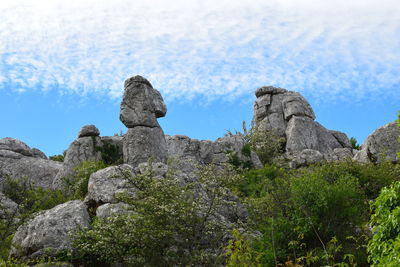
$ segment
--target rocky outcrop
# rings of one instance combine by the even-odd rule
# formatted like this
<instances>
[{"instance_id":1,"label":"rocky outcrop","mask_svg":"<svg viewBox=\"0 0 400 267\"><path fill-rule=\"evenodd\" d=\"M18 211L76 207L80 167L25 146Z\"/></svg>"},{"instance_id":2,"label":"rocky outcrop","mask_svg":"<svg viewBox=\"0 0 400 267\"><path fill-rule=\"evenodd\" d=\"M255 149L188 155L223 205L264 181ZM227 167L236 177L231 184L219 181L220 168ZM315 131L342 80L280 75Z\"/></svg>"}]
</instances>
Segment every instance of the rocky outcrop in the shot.
<instances>
[{"instance_id":1,"label":"rocky outcrop","mask_svg":"<svg viewBox=\"0 0 400 267\"><path fill-rule=\"evenodd\" d=\"M18 204L13 201L6 196L2 193L0 191L0 219L4 219L14 217L18 214L19 214Z\"/></svg>"},{"instance_id":2,"label":"rocky outcrop","mask_svg":"<svg viewBox=\"0 0 400 267\"><path fill-rule=\"evenodd\" d=\"M345 149L351 154L348 156L352 157L352 153L350 141L345 134L337 131L332 131L327 129L315 121L315 115L310 105L305 98L298 93L281 88L266 86L256 90L257 99L254 104L254 120L259 130L264 131L270 131L275 135L286 138L286 157L292 162L291 166L302 166L325 160L330 160L343 158L343 153L338 153L339 149Z\"/></svg>"},{"instance_id":3,"label":"rocky outcrop","mask_svg":"<svg viewBox=\"0 0 400 267\"><path fill-rule=\"evenodd\" d=\"M149 81L140 76L135 76L126 80L123 98L120 109L120 120L129 129L123 140L123 148L124 162L136 167L140 163L145 162L151 159L157 162L166 162L167 156L167 147L163 131L157 121L157 118L165 116L167 111L166 106L161 95L157 90L153 88Z\"/></svg>"},{"instance_id":4,"label":"rocky outcrop","mask_svg":"<svg viewBox=\"0 0 400 267\"><path fill-rule=\"evenodd\" d=\"M57 206L49 210L40 213L35 217L26 223L20 226L14 236L12 242L12 249L10 253L10 257L25 259L34 259L49 256L55 256L64 249L70 249L70 233L78 228L85 227L89 227L90 218L87 211L87 207L81 200L73 200Z\"/></svg>"},{"instance_id":5,"label":"rocky outcrop","mask_svg":"<svg viewBox=\"0 0 400 267\"><path fill-rule=\"evenodd\" d=\"M365 162L377 162L388 161L397 162L400 160L395 153L400 152L400 142L399 144L400 129L396 122L392 122L385 125L375 130L372 134L368 136L366 140L362 146L362 149L355 154L354 159L358 161Z\"/></svg>"},{"instance_id":6,"label":"rocky outcrop","mask_svg":"<svg viewBox=\"0 0 400 267\"><path fill-rule=\"evenodd\" d=\"M78 134L78 138L72 142L66 152L62 168L57 174L52 185L53 188L63 188L64 184L64 179L68 179L74 176L76 167L81 163L85 161L98 161L102 160L109 164L112 163L108 161L117 161L120 157L122 160L122 141L123 137L117 136L107 136L101 137L99 136L100 132L94 125L88 125L81 128Z\"/></svg>"},{"instance_id":7,"label":"rocky outcrop","mask_svg":"<svg viewBox=\"0 0 400 267\"><path fill-rule=\"evenodd\" d=\"M100 132L95 125L87 125L83 127L82 127L79 132L78 134L78 138L82 137L93 136L99 136L100 134Z\"/></svg>"},{"instance_id":8,"label":"rocky outcrop","mask_svg":"<svg viewBox=\"0 0 400 267\"><path fill-rule=\"evenodd\" d=\"M183 135L167 136L168 155L169 159L174 160L179 170L189 173L196 169L198 165L210 164L221 165L230 161L229 156L233 156L243 163L247 163L256 168L263 166L254 152L248 153L244 152L245 141L243 136L239 134L233 135L229 134L214 141L192 139Z\"/></svg>"},{"instance_id":9,"label":"rocky outcrop","mask_svg":"<svg viewBox=\"0 0 400 267\"><path fill-rule=\"evenodd\" d=\"M116 203L114 204L108 203L105 204L100 206L96 209L96 216L99 218L106 218L117 214L121 214L134 213L133 211L129 209L129 205L125 203Z\"/></svg>"},{"instance_id":10,"label":"rocky outcrop","mask_svg":"<svg viewBox=\"0 0 400 267\"><path fill-rule=\"evenodd\" d=\"M134 193L135 189L129 186L128 179L130 176L135 175L134 169L128 164L123 165L115 166L108 167L91 174L88 184L88 193L84 201L90 206L97 206L101 205L105 203L115 203L119 202L117 195L121 193Z\"/></svg>"},{"instance_id":11,"label":"rocky outcrop","mask_svg":"<svg viewBox=\"0 0 400 267\"><path fill-rule=\"evenodd\" d=\"M61 163L49 160L47 158L43 152L34 148L32 149L22 141L11 138L0 139L0 191L2 190L2 186L5 178L8 177L12 179L25 179L32 186L36 186L46 188L50 188L55 177L62 166Z\"/></svg>"}]
</instances>

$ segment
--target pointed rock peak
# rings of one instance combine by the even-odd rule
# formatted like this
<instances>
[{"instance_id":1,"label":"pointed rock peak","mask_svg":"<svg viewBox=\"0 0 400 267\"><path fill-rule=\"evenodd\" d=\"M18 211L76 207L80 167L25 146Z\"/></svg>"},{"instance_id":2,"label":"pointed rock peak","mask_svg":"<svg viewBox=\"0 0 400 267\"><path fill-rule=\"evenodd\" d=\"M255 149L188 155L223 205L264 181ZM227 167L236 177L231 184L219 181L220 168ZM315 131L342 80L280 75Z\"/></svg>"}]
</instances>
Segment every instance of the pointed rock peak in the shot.
<instances>
[{"instance_id":1,"label":"pointed rock peak","mask_svg":"<svg viewBox=\"0 0 400 267\"><path fill-rule=\"evenodd\" d=\"M86 125L81 128L78 134L78 138L90 136L99 136L100 134L100 133L98 129L95 125Z\"/></svg>"},{"instance_id":2,"label":"pointed rock peak","mask_svg":"<svg viewBox=\"0 0 400 267\"><path fill-rule=\"evenodd\" d=\"M135 83L142 83L147 85L153 88L152 84L145 78L139 75L138 75L131 77L125 80L125 85L124 83L125 88L130 86Z\"/></svg>"}]
</instances>

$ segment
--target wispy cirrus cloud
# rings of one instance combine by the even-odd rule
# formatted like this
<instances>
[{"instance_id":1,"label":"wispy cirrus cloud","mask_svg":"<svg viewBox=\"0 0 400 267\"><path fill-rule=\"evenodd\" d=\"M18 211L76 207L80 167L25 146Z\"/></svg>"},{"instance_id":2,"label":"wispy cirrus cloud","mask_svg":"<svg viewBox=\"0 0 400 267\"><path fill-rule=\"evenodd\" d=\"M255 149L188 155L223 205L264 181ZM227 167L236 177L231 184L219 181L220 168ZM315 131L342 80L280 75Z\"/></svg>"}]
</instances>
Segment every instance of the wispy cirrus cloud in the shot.
<instances>
[{"instance_id":1,"label":"wispy cirrus cloud","mask_svg":"<svg viewBox=\"0 0 400 267\"><path fill-rule=\"evenodd\" d=\"M250 94L259 86L270 84L302 92L322 100L347 99L354 101L379 97L400 98L400 7L396 0L333 1L291 0L250 1L189 1L116 0L112 1L40 1L14 1L10 4L0 4L0 89L17 91L42 90L57 90L63 94L101 94L115 98L122 94L123 80L132 75L141 74L150 80L163 94L167 99L192 99L196 97L234 99L245 94Z\"/></svg>"}]
</instances>

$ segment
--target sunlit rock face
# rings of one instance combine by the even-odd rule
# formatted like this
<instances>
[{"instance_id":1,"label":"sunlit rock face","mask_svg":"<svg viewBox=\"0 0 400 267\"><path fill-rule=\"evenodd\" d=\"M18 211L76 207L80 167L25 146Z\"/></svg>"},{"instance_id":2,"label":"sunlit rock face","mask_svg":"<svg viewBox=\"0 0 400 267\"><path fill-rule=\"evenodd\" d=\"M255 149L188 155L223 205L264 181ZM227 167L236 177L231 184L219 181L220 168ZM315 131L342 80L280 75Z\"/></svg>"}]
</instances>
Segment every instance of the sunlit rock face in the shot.
<instances>
[{"instance_id":1,"label":"sunlit rock face","mask_svg":"<svg viewBox=\"0 0 400 267\"><path fill-rule=\"evenodd\" d=\"M157 118L165 116L167 111L166 106L161 95L157 90L153 88L150 82L141 76L135 76L125 80L125 86L124 93L120 108L120 120L128 129L123 139L123 154L124 162L136 167L139 163L147 162L150 158L157 162L166 162L168 154L167 150L167 146L164 134L160 126L157 121Z\"/></svg>"},{"instance_id":2,"label":"sunlit rock face","mask_svg":"<svg viewBox=\"0 0 400 267\"><path fill-rule=\"evenodd\" d=\"M253 107L254 114L253 118L259 130L264 131L270 131L277 136L286 138L286 157L292 161L294 167L305 165L325 160L329 161L345 157L352 157L353 154L349 140L345 134L337 131L332 131L327 129L315 121L315 115L313 109L305 98L297 92L289 91L285 89L271 86L265 86L256 90L256 100ZM336 149L344 149L349 153L340 152Z\"/></svg>"},{"instance_id":3,"label":"sunlit rock face","mask_svg":"<svg viewBox=\"0 0 400 267\"><path fill-rule=\"evenodd\" d=\"M400 129L396 122L392 122L385 125L377 129L371 134L367 138L363 145L362 144L362 149L355 154L354 159L363 162L379 162L386 161L399 162L400 159L397 156L397 154L400 150L400 144L399 140L400 133Z\"/></svg>"}]
</instances>

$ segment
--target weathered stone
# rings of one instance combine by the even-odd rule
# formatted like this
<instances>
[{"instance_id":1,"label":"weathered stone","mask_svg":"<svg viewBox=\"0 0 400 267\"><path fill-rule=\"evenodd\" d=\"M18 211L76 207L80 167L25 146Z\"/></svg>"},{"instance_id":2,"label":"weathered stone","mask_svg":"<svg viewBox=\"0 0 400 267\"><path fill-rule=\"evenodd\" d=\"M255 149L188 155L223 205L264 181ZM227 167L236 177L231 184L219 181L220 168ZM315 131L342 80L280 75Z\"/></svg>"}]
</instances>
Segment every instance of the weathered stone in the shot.
<instances>
[{"instance_id":1,"label":"weathered stone","mask_svg":"<svg viewBox=\"0 0 400 267\"><path fill-rule=\"evenodd\" d=\"M166 163L167 157L167 146L163 131L160 127L154 127L154 128L142 126L137 126L133 128L129 128L123 139L123 148L124 162L133 166L138 166L139 163L147 162L151 159L155 162L161 162Z\"/></svg>"},{"instance_id":2,"label":"weathered stone","mask_svg":"<svg viewBox=\"0 0 400 267\"><path fill-rule=\"evenodd\" d=\"M300 152L288 153L286 153L286 157L292 161L288 165L292 168L296 168L308 166L312 164L313 164L324 161L324 157L323 154L316 150L310 149L305 149Z\"/></svg>"},{"instance_id":3,"label":"weathered stone","mask_svg":"<svg viewBox=\"0 0 400 267\"><path fill-rule=\"evenodd\" d=\"M257 99L254 104L253 110L255 119L257 120L260 120L267 116L268 114L268 107L271 103L271 95L265 94L267 95L263 95L258 98Z\"/></svg>"},{"instance_id":4,"label":"weathered stone","mask_svg":"<svg viewBox=\"0 0 400 267\"><path fill-rule=\"evenodd\" d=\"M40 158L28 157L23 156L21 157L0 157L0 172L4 176L0 175L0 189L1 191L4 177L8 176L13 179L26 179L30 185L35 187L50 188L57 174L62 167L62 163L54 161L44 159Z\"/></svg>"},{"instance_id":5,"label":"weathered stone","mask_svg":"<svg viewBox=\"0 0 400 267\"><path fill-rule=\"evenodd\" d=\"M372 134L368 136L362 147L361 151L356 154L354 158L356 160L364 162L377 162L388 161L397 162L400 160L397 156L396 153L400 151L400 144L398 139L400 135L400 131L399 127L396 122L392 122L385 125L375 130Z\"/></svg>"},{"instance_id":6,"label":"weathered stone","mask_svg":"<svg viewBox=\"0 0 400 267\"><path fill-rule=\"evenodd\" d=\"M17 203L16 203L0 192L0 219L10 218L15 216L15 215L19 214L18 207Z\"/></svg>"},{"instance_id":7,"label":"weathered stone","mask_svg":"<svg viewBox=\"0 0 400 267\"><path fill-rule=\"evenodd\" d=\"M263 86L265 87L258 88L255 93L256 97L260 97L260 96L268 94L274 95L275 94L279 94L283 93L287 91L286 89L270 86Z\"/></svg>"},{"instance_id":8,"label":"weathered stone","mask_svg":"<svg viewBox=\"0 0 400 267\"><path fill-rule=\"evenodd\" d=\"M160 178L165 177L168 171L168 165L165 164L161 162L157 162L149 164L148 162L143 162L145 163L140 163L137 168L137 173L142 174L150 173L155 177Z\"/></svg>"},{"instance_id":9,"label":"weathered stone","mask_svg":"<svg viewBox=\"0 0 400 267\"><path fill-rule=\"evenodd\" d=\"M36 148L32 148L31 151L32 152L32 156L37 158L48 159L44 152L43 152L40 150Z\"/></svg>"},{"instance_id":10,"label":"weathered stone","mask_svg":"<svg viewBox=\"0 0 400 267\"><path fill-rule=\"evenodd\" d=\"M286 151L293 153L301 151L305 149L309 149L316 150L322 153L331 153L336 148L342 148L342 146L332 134L328 130L318 123L307 117L299 117L293 116L290 120L287 127L286 132L287 141L286 146Z\"/></svg>"},{"instance_id":11,"label":"weathered stone","mask_svg":"<svg viewBox=\"0 0 400 267\"><path fill-rule=\"evenodd\" d=\"M161 95L157 90L153 88L147 80L140 76L136 76L126 80L123 98L120 110L120 120L126 127L131 128L136 126L159 127L157 120L157 118L165 116L167 110Z\"/></svg>"},{"instance_id":12,"label":"weathered stone","mask_svg":"<svg viewBox=\"0 0 400 267\"><path fill-rule=\"evenodd\" d=\"M315 115L310 105L305 98L298 93L296 92L287 92L282 95L283 97L282 101L284 117L287 122L292 116L308 117L314 120L315 119Z\"/></svg>"},{"instance_id":13,"label":"weathered stone","mask_svg":"<svg viewBox=\"0 0 400 267\"><path fill-rule=\"evenodd\" d=\"M129 210L129 205L125 203L116 203L114 204L108 203L105 204L100 206L96 209L96 216L100 218L106 218L114 215L121 214L133 213L133 211L131 210Z\"/></svg>"},{"instance_id":14,"label":"weathered stone","mask_svg":"<svg viewBox=\"0 0 400 267\"><path fill-rule=\"evenodd\" d=\"M349 139L345 133L339 131L329 130L330 134L331 132L332 134L342 146L344 148L352 148L352 146Z\"/></svg>"},{"instance_id":15,"label":"weathered stone","mask_svg":"<svg viewBox=\"0 0 400 267\"><path fill-rule=\"evenodd\" d=\"M95 206L99 204L110 203L118 203L117 195L121 193L134 193L136 189L130 187L127 179L132 175L134 175L134 170L130 165L124 164L123 165L107 167L92 174L89 179L88 186L88 194L85 199L86 203L91 206Z\"/></svg>"},{"instance_id":16,"label":"weathered stone","mask_svg":"<svg viewBox=\"0 0 400 267\"><path fill-rule=\"evenodd\" d=\"M7 137L5 138L0 139L0 150L7 150L19 153L25 156L32 156L32 153L30 147L23 142L19 140L12 138Z\"/></svg>"},{"instance_id":17,"label":"weathered stone","mask_svg":"<svg viewBox=\"0 0 400 267\"><path fill-rule=\"evenodd\" d=\"M81 128L78 134L78 138L82 137L95 136L99 136L100 134L100 132L95 125L86 125Z\"/></svg>"},{"instance_id":18,"label":"weathered stone","mask_svg":"<svg viewBox=\"0 0 400 267\"><path fill-rule=\"evenodd\" d=\"M23 155L19 153L8 150L0 150L0 157L6 158L19 159L23 157Z\"/></svg>"},{"instance_id":19,"label":"weathered stone","mask_svg":"<svg viewBox=\"0 0 400 267\"><path fill-rule=\"evenodd\" d=\"M74 174L74 169L81 163L85 161L98 161L102 160L102 156L100 151L99 151L98 147L102 147L103 144L100 137L96 136L91 136L87 137L82 137L75 140L71 143L66 153L63 164L62 168L55 178L53 184L53 188L63 188L64 184L64 179L72 177Z\"/></svg>"},{"instance_id":20,"label":"weathered stone","mask_svg":"<svg viewBox=\"0 0 400 267\"><path fill-rule=\"evenodd\" d=\"M90 218L87 211L87 207L81 200L73 200L57 206L49 210L41 212L32 219L19 227L12 241L12 248L10 253L10 257L25 259L34 259L49 256L56 256L58 252L61 252L62 250L71 248L70 239L70 233L80 227L89 227Z\"/></svg>"}]
</instances>

